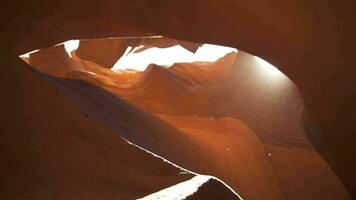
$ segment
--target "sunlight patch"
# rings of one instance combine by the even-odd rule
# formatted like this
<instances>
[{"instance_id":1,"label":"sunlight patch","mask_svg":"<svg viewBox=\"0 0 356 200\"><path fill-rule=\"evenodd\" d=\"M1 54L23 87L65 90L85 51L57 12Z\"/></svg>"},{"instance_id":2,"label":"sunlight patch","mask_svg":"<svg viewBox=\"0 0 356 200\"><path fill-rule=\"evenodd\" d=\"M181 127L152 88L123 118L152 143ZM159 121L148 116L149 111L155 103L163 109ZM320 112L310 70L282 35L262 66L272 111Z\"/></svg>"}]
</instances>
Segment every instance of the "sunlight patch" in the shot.
<instances>
[{"instance_id":1,"label":"sunlight patch","mask_svg":"<svg viewBox=\"0 0 356 200\"><path fill-rule=\"evenodd\" d=\"M81 41L78 40L71 40L64 42L64 46L67 53L68 53L69 57L72 57L71 54L72 51L77 50L79 46L79 42Z\"/></svg>"},{"instance_id":2,"label":"sunlight patch","mask_svg":"<svg viewBox=\"0 0 356 200\"><path fill-rule=\"evenodd\" d=\"M212 177L210 176L202 175L198 175L187 181L182 182L152 194L137 200L182 200L198 191L199 187L210 180Z\"/></svg>"},{"instance_id":3,"label":"sunlight patch","mask_svg":"<svg viewBox=\"0 0 356 200\"><path fill-rule=\"evenodd\" d=\"M237 49L218 45L204 44L198 49L196 53L191 52L179 45L174 46L166 48L160 48L154 47L138 53L129 53L132 49L132 47L128 47L125 53L115 64L111 70L117 70L132 69L140 71L144 71L149 64L155 64L161 66L169 67L176 63L204 62L214 62L220 58L231 52L237 52Z\"/></svg>"},{"instance_id":4,"label":"sunlight patch","mask_svg":"<svg viewBox=\"0 0 356 200\"><path fill-rule=\"evenodd\" d=\"M265 72L272 76L279 76L283 75L282 72L281 72L274 66L261 58L260 58L256 56L254 56L254 57L256 61L261 67L261 68L266 71Z\"/></svg>"}]
</instances>

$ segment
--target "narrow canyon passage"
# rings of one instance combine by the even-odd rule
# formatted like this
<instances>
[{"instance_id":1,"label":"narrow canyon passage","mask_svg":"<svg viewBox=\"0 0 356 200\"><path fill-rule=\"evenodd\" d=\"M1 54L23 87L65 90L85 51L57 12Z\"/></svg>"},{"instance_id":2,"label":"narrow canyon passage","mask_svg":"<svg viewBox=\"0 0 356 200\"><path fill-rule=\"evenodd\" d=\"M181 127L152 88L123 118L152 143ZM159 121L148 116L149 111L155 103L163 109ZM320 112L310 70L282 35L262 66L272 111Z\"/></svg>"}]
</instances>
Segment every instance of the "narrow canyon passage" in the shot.
<instances>
[{"instance_id":1,"label":"narrow canyon passage","mask_svg":"<svg viewBox=\"0 0 356 200\"><path fill-rule=\"evenodd\" d=\"M214 60L204 61L198 51L204 52L204 44L191 43L165 38L144 39L111 38L107 39L80 41L78 49L72 49L66 52L65 44L40 50L23 59L39 71L46 74L45 78L63 93L78 103L84 112L96 119L129 141L178 165L198 173L215 176L226 183L245 199L313 199L317 198L330 199L346 199L347 195L341 183L325 162L315 150L306 136L300 121L304 119L303 100L294 84L278 70L264 61L242 51L228 49ZM127 66L117 64L120 60L133 54L146 53L153 48L163 49L179 45L194 57L183 56L183 62L175 62L161 65L145 63L135 68L134 64ZM181 57L176 50L174 58ZM212 58L212 54L208 52L207 58ZM108 53L97 53L97 51L108 51ZM334 190L325 193L330 187Z\"/></svg>"},{"instance_id":2,"label":"narrow canyon passage","mask_svg":"<svg viewBox=\"0 0 356 200\"><path fill-rule=\"evenodd\" d=\"M356 39L356 0L333 1L287 0L252 0L248 1L228 0L75 0L5 0L0 2L0 56L1 64L0 85L2 93L0 114L0 199L138 199L192 178L176 175L181 171L154 160L146 151L141 155L136 147L128 146L122 138L134 135L135 142L170 160L188 164L193 168L204 166L186 156L177 156L176 145L170 153L156 141L169 130L173 138L163 138L164 144L182 143L186 145L183 153L194 151L208 152L204 156L194 155L205 163L216 155L208 147L219 149L218 161L203 168L215 173L231 186L245 198L258 196L248 185L254 186L256 182L245 182L252 179L228 180L232 172L225 174L220 170L232 157L229 152L234 151L223 138L227 135L236 133L226 133L225 128L240 125L246 125L250 133L240 135L251 136L252 144L262 147L263 153L247 152L255 155L255 161L267 163L272 172L274 192L270 194L283 194L283 198L299 197L324 200L326 193L338 199L356 199L356 144L356 103L356 62L354 58ZM168 48L178 45L192 53L207 44L224 45L238 49L234 66L241 66L244 72L231 70L224 77L225 85L212 76L204 77L199 67L172 67L167 70L158 63L149 67L148 73L124 69L126 61L117 66L119 70L114 75L111 69L120 58L158 48ZM53 55L60 61L56 67L41 65L44 59L35 59L37 71L17 57L36 49L45 50L68 40L80 40L80 47L63 60L61 45L51 50ZM169 98L156 98L150 84L144 81L138 82L135 92L129 92L128 87L139 80L142 74L152 74L141 80L172 80L159 85ZM271 63L293 81L293 87L275 87L285 81L278 71L261 69L253 73L242 66L268 66L265 61ZM209 199L209 193L222 182L202 186L190 199ZM156 163L145 171L142 162L132 159L126 167L122 166L127 156L121 154L119 149L145 159L149 163ZM201 130L226 146L215 147L211 141L200 140ZM258 80L243 84L247 74L253 75ZM141 181L135 177L138 173L144 180L134 188L130 186ZM239 167L248 168L251 163L240 162ZM189 101L203 102L190 108ZM172 87L179 87L179 91L189 95L173 92ZM204 78L190 76L192 70ZM119 37L131 40L105 40ZM206 97L211 91L220 95ZM91 40L104 39L94 45ZM217 124L225 131L212 128ZM123 112L106 108L112 106ZM190 145L207 148L200 150ZM265 170L259 174L266 178ZM103 127L90 129L91 125ZM279 98L262 98L267 96L274 96ZM273 75L266 79L266 73ZM161 168L165 173L160 177ZM101 95L94 95L90 93L97 92ZM69 67L71 72L65 73Z\"/></svg>"}]
</instances>

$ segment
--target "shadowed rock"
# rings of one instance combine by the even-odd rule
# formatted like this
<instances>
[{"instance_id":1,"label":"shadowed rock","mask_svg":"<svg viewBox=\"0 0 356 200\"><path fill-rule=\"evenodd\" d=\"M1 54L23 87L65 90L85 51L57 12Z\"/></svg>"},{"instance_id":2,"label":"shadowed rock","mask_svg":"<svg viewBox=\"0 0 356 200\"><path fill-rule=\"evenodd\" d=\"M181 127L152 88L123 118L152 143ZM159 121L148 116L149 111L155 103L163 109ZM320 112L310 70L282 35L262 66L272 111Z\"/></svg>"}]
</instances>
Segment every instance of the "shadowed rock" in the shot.
<instances>
[{"instance_id":1,"label":"shadowed rock","mask_svg":"<svg viewBox=\"0 0 356 200\"><path fill-rule=\"evenodd\" d=\"M1 64L9 67L1 67L1 85L3 93L7 98L2 98L1 102L8 109L1 109L0 162L0 195L1 199L82 199L134 199L191 178L191 174L179 174L181 170L129 144L116 134L80 109L78 105L63 95L61 91L43 79L45 75L39 73L5 50L0 49L1 55L8 55L0 58Z\"/></svg>"}]
</instances>

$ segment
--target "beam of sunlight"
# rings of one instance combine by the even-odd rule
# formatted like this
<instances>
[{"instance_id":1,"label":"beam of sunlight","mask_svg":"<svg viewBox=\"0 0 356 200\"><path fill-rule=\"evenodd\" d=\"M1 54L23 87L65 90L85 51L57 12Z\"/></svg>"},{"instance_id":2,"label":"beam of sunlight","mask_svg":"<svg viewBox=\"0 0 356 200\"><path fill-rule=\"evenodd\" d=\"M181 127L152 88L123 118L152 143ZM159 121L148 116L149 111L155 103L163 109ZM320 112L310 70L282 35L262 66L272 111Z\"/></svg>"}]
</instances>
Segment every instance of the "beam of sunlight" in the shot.
<instances>
[{"instance_id":1,"label":"beam of sunlight","mask_svg":"<svg viewBox=\"0 0 356 200\"><path fill-rule=\"evenodd\" d=\"M255 59L259 66L261 66L261 70L262 68L267 74L268 75L274 77L282 76L283 74L283 73L279 71L276 67L264 60L256 56L254 56Z\"/></svg>"},{"instance_id":2,"label":"beam of sunlight","mask_svg":"<svg viewBox=\"0 0 356 200\"><path fill-rule=\"evenodd\" d=\"M138 199L139 200L182 200L198 191L199 187L210 180L212 177L210 176L202 175L198 175L187 181L182 182L154 193L145 197Z\"/></svg>"},{"instance_id":3,"label":"beam of sunlight","mask_svg":"<svg viewBox=\"0 0 356 200\"><path fill-rule=\"evenodd\" d=\"M133 53L122 56L113 66L112 70L117 70L132 69L140 71L144 71L148 65L152 63L162 66L171 67L174 63L193 62L213 62L224 56L228 53L233 52L237 52L236 48L232 48L218 45L205 44L199 48L195 54L178 45L166 48L158 48L154 47L138 53Z\"/></svg>"}]
</instances>

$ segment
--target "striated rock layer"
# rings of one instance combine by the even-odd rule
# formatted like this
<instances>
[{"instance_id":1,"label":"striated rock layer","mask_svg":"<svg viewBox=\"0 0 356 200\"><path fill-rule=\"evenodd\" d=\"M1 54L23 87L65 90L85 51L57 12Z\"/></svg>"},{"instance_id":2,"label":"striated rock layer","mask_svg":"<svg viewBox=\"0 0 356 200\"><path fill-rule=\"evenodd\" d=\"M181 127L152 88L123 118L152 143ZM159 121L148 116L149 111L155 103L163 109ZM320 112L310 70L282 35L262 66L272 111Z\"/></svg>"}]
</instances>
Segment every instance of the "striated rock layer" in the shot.
<instances>
[{"instance_id":1,"label":"striated rock layer","mask_svg":"<svg viewBox=\"0 0 356 200\"><path fill-rule=\"evenodd\" d=\"M169 160L195 172L216 176L228 184L244 198L249 199L347 199L348 196L339 180L311 145L300 124L302 117L303 104L294 85L285 78L280 80L286 86L278 89L270 82L258 79L251 69L254 69L253 57L243 52L229 54L214 63L179 63L168 69L152 64L143 72L124 71L116 73L104 68L92 61L82 59L73 51L72 60L79 65L77 69L62 67L68 78L84 80L90 83L73 80L50 77L46 78L67 94L81 104L82 109L130 141ZM290 117L283 120L283 116Z\"/></svg>"},{"instance_id":2,"label":"striated rock layer","mask_svg":"<svg viewBox=\"0 0 356 200\"><path fill-rule=\"evenodd\" d=\"M6 98L1 98L1 104L7 105L6 109L1 109L0 168L0 198L5 200L18 199L135 199L149 194L161 189L191 178L193 175L188 173L180 174L181 170L129 144L119 136L82 110L58 89L43 79L49 79L49 77L36 71L6 50L0 49L0 53L8 56L0 58L1 63L7 65L7 68L1 68L1 89Z\"/></svg>"},{"instance_id":3,"label":"striated rock layer","mask_svg":"<svg viewBox=\"0 0 356 200\"><path fill-rule=\"evenodd\" d=\"M195 42L221 44L234 47L256 55L272 63L292 79L301 91L310 114L308 118L312 119L313 123L305 122L308 135L317 149L344 183L351 195L356 199L356 158L353 154L356 150L356 124L354 120L356 116L355 94L356 76L354 52L356 29L355 12L356 4L354 0L333 1L285 0L259 0L241 1L231 0L227 1L215 0L149 0L145 1L125 0L116 1L112 0L78 0L74 2L70 0L18 0L14 1L1 1L0 23L2 27L0 33L1 46L19 55L32 50L44 48L72 39L81 39L126 36L161 35Z\"/></svg>"}]
</instances>

